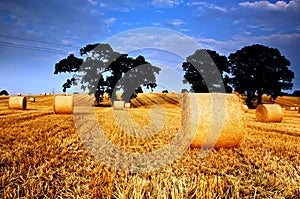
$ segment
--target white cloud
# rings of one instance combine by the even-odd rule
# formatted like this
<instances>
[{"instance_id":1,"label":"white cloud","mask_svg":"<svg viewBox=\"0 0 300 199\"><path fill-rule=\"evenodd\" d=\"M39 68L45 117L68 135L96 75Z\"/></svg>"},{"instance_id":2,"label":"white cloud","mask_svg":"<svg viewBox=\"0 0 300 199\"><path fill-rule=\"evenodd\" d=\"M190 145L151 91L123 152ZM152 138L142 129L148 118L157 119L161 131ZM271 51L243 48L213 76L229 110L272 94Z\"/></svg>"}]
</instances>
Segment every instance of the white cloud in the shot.
<instances>
[{"instance_id":1,"label":"white cloud","mask_svg":"<svg viewBox=\"0 0 300 199\"><path fill-rule=\"evenodd\" d=\"M277 11L284 10L282 11L291 10L298 10L300 7L300 1L296 0L292 0L288 3L284 1L277 1L276 3L272 3L268 1L262 1L248 2L250 1L239 3L239 6L251 8L258 9L270 10Z\"/></svg>"},{"instance_id":2,"label":"white cloud","mask_svg":"<svg viewBox=\"0 0 300 199\"><path fill-rule=\"evenodd\" d=\"M151 4L152 2L152 6L153 5L156 7L162 8L163 7L174 7L182 3L181 2L180 0L152 0Z\"/></svg>"},{"instance_id":3,"label":"white cloud","mask_svg":"<svg viewBox=\"0 0 300 199\"><path fill-rule=\"evenodd\" d=\"M185 23L181 20L179 19L175 19L170 22L170 24L174 26L179 26Z\"/></svg>"},{"instance_id":4,"label":"white cloud","mask_svg":"<svg viewBox=\"0 0 300 199\"><path fill-rule=\"evenodd\" d=\"M107 24L112 24L118 19L113 17L112 17L105 20L106 25Z\"/></svg>"},{"instance_id":5,"label":"white cloud","mask_svg":"<svg viewBox=\"0 0 300 199\"><path fill-rule=\"evenodd\" d=\"M93 0L87 0L88 2L89 3L94 6L97 5L97 1Z\"/></svg>"},{"instance_id":6,"label":"white cloud","mask_svg":"<svg viewBox=\"0 0 300 199\"><path fill-rule=\"evenodd\" d=\"M224 12L227 12L227 9L224 7L219 6L214 4L201 1L197 2L189 3L187 3L187 6L197 6L199 8L207 8L216 10Z\"/></svg>"}]
</instances>

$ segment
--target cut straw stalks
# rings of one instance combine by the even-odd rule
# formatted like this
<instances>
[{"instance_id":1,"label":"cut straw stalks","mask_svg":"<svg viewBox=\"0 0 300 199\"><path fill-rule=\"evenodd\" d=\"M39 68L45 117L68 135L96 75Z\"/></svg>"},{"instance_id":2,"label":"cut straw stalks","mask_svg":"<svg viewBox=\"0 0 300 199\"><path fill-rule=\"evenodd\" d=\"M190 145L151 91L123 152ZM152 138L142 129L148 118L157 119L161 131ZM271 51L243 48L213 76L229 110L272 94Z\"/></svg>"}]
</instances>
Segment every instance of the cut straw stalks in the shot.
<instances>
[{"instance_id":1,"label":"cut straw stalks","mask_svg":"<svg viewBox=\"0 0 300 199\"><path fill-rule=\"evenodd\" d=\"M226 148L239 147L244 139L245 124L244 119L245 113L238 97L234 94L212 93L184 93L183 96L182 107L183 105L182 114L182 127L186 134L195 133L191 143L191 148Z\"/></svg>"},{"instance_id":2,"label":"cut straw stalks","mask_svg":"<svg viewBox=\"0 0 300 199\"><path fill-rule=\"evenodd\" d=\"M19 96L15 97L10 97L9 100L9 107L10 109L14 109L25 110L27 106L27 102L25 97Z\"/></svg>"},{"instance_id":3,"label":"cut straw stalks","mask_svg":"<svg viewBox=\"0 0 300 199\"><path fill-rule=\"evenodd\" d=\"M244 104L243 105L243 109L246 114L249 110L248 106Z\"/></svg>"},{"instance_id":4,"label":"cut straw stalks","mask_svg":"<svg viewBox=\"0 0 300 199\"><path fill-rule=\"evenodd\" d=\"M113 104L113 109L116 110L124 110L125 104L125 102L123 101L114 101Z\"/></svg>"},{"instance_id":5,"label":"cut straw stalks","mask_svg":"<svg viewBox=\"0 0 300 199\"><path fill-rule=\"evenodd\" d=\"M54 99L54 112L58 114L69 114L73 113L73 97L71 96L56 96Z\"/></svg>"},{"instance_id":6,"label":"cut straw stalks","mask_svg":"<svg viewBox=\"0 0 300 199\"><path fill-rule=\"evenodd\" d=\"M283 118L283 115L282 108L280 105L276 104L260 104L256 109L256 121L263 122L281 122Z\"/></svg>"}]
</instances>

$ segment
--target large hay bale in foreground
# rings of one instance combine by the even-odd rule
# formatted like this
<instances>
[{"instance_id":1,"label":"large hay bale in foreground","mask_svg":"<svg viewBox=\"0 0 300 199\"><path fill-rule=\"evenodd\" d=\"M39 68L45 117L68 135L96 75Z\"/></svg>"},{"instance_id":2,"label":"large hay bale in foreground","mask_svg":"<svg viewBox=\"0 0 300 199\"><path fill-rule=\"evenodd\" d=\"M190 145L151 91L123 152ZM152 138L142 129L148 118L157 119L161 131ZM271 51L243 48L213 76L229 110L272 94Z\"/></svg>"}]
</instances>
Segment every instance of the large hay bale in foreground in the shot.
<instances>
[{"instance_id":1,"label":"large hay bale in foreground","mask_svg":"<svg viewBox=\"0 0 300 199\"><path fill-rule=\"evenodd\" d=\"M73 97L71 96L55 96L54 101L54 112L60 114L69 114L73 113Z\"/></svg>"},{"instance_id":2,"label":"large hay bale in foreground","mask_svg":"<svg viewBox=\"0 0 300 199\"><path fill-rule=\"evenodd\" d=\"M27 102L25 97L19 96L17 97L10 97L9 100L9 108L12 109L16 109L25 110L27 106Z\"/></svg>"},{"instance_id":3,"label":"large hay bale in foreground","mask_svg":"<svg viewBox=\"0 0 300 199\"><path fill-rule=\"evenodd\" d=\"M35 102L35 98L34 97L30 97L29 100L31 102Z\"/></svg>"},{"instance_id":4,"label":"large hay bale in foreground","mask_svg":"<svg viewBox=\"0 0 300 199\"><path fill-rule=\"evenodd\" d=\"M182 111L182 127L185 132L190 133L196 132L192 140L191 147L213 148L224 148L239 147L244 138L244 133L246 128L244 119L245 113L242 107L242 105L238 97L234 94L212 93L184 93L182 103L183 108Z\"/></svg>"},{"instance_id":5,"label":"large hay bale in foreground","mask_svg":"<svg viewBox=\"0 0 300 199\"><path fill-rule=\"evenodd\" d=\"M260 104L256 109L256 121L263 122L281 122L283 118L283 115L282 108L280 105L276 104Z\"/></svg>"},{"instance_id":6,"label":"large hay bale in foreground","mask_svg":"<svg viewBox=\"0 0 300 199\"><path fill-rule=\"evenodd\" d=\"M125 105L125 101L114 101L113 104L113 109L116 110L124 110Z\"/></svg>"}]
</instances>

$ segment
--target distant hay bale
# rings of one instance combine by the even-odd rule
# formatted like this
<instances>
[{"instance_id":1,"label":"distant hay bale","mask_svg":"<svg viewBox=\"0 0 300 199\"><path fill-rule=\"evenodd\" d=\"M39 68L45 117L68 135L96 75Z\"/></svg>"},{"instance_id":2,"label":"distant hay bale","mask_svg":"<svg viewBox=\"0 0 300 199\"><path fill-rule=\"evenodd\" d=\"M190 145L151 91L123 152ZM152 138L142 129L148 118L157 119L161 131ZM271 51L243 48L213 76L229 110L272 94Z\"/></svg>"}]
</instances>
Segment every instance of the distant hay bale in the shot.
<instances>
[{"instance_id":1,"label":"distant hay bale","mask_svg":"<svg viewBox=\"0 0 300 199\"><path fill-rule=\"evenodd\" d=\"M125 103L124 107L126 108L130 108L131 106L131 104L129 103Z\"/></svg>"},{"instance_id":2,"label":"distant hay bale","mask_svg":"<svg viewBox=\"0 0 300 199\"><path fill-rule=\"evenodd\" d=\"M290 107L289 110L292 111L296 111L296 107Z\"/></svg>"},{"instance_id":3,"label":"distant hay bale","mask_svg":"<svg viewBox=\"0 0 300 199\"><path fill-rule=\"evenodd\" d=\"M239 147L243 140L246 127L244 119L245 114L238 97L234 94L212 93L184 93L182 102L182 124L183 130L187 133L195 132L195 135L191 143L191 148L197 148L201 147L206 148L226 148ZM198 113L198 120L197 121L197 115Z\"/></svg>"},{"instance_id":4,"label":"distant hay bale","mask_svg":"<svg viewBox=\"0 0 300 199\"><path fill-rule=\"evenodd\" d=\"M246 114L249 110L249 109L247 105L243 104L243 108Z\"/></svg>"},{"instance_id":5,"label":"distant hay bale","mask_svg":"<svg viewBox=\"0 0 300 199\"><path fill-rule=\"evenodd\" d=\"M22 94L21 93L17 93L17 96L22 96Z\"/></svg>"},{"instance_id":6,"label":"distant hay bale","mask_svg":"<svg viewBox=\"0 0 300 199\"><path fill-rule=\"evenodd\" d=\"M124 110L125 104L125 102L123 101L114 101L113 104L113 109L116 110Z\"/></svg>"},{"instance_id":7,"label":"distant hay bale","mask_svg":"<svg viewBox=\"0 0 300 199\"><path fill-rule=\"evenodd\" d=\"M35 102L35 98L34 97L30 97L29 100L31 102Z\"/></svg>"},{"instance_id":8,"label":"distant hay bale","mask_svg":"<svg viewBox=\"0 0 300 199\"><path fill-rule=\"evenodd\" d=\"M41 93L41 95L46 95L45 91L44 93Z\"/></svg>"},{"instance_id":9,"label":"distant hay bale","mask_svg":"<svg viewBox=\"0 0 300 199\"><path fill-rule=\"evenodd\" d=\"M12 109L16 109L25 110L27 106L27 102L25 97L17 96L19 97L10 97L9 100L9 108Z\"/></svg>"},{"instance_id":10,"label":"distant hay bale","mask_svg":"<svg viewBox=\"0 0 300 199\"><path fill-rule=\"evenodd\" d=\"M256 109L256 121L263 122L281 122L283 118L283 115L282 108L280 105L276 104L260 104Z\"/></svg>"},{"instance_id":11,"label":"distant hay bale","mask_svg":"<svg viewBox=\"0 0 300 199\"><path fill-rule=\"evenodd\" d=\"M73 113L73 97L71 96L55 96L54 101L54 112L60 114L69 114Z\"/></svg>"}]
</instances>

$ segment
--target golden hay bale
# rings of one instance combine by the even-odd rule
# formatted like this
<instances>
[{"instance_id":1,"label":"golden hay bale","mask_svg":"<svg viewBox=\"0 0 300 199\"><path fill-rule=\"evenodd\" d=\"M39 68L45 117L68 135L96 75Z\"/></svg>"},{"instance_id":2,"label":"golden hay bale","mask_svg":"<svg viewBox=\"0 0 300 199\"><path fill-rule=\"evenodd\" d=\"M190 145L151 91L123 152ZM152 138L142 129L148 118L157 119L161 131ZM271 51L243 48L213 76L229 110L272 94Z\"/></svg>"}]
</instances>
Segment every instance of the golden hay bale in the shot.
<instances>
[{"instance_id":1,"label":"golden hay bale","mask_svg":"<svg viewBox=\"0 0 300 199\"><path fill-rule=\"evenodd\" d=\"M17 96L22 96L22 94L21 93L17 93Z\"/></svg>"},{"instance_id":2,"label":"golden hay bale","mask_svg":"<svg viewBox=\"0 0 300 199\"><path fill-rule=\"evenodd\" d=\"M125 104L125 102L123 101L114 101L113 104L113 109L116 110L124 110Z\"/></svg>"},{"instance_id":3,"label":"golden hay bale","mask_svg":"<svg viewBox=\"0 0 300 199\"><path fill-rule=\"evenodd\" d=\"M276 104L260 104L256 109L256 121L265 122L280 122L282 121L283 117L282 107L280 105Z\"/></svg>"},{"instance_id":4,"label":"golden hay bale","mask_svg":"<svg viewBox=\"0 0 300 199\"><path fill-rule=\"evenodd\" d=\"M56 96L54 99L54 112L57 113L64 114L68 114L73 113L73 97L71 96Z\"/></svg>"},{"instance_id":5,"label":"golden hay bale","mask_svg":"<svg viewBox=\"0 0 300 199\"><path fill-rule=\"evenodd\" d=\"M27 102L25 97L17 96L19 97L10 97L9 100L9 108L12 109L20 109L25 110L27 105Z\"/></svg>"},{"instance_id":6,"label":"golden hay bale","mask_svg":"<svg viewBox=\"0 0 300 199\"><path fill-rule=\"evenodd\" d=\"M35 102L35 98L34 97L30 97L29 100L31 102Z\"/></svg>"},{"instance_id":7,"label":"golden hay bale","mask_svg":"<svg viewBox=\"0 0 300 199\"><path fill-rule=\"evenodd\" d=\"M124 107L126 108L130 108L131 106L131 104L129 103L125 103Z\"/></svg>"},{"instance_id":8,"label":"golden hay bale","mask_svg":"<svg viewBox=\"0 0 300 199\"><path fill-rule=\"evenodd\" d=\"M244 119L245 113L237 96L233 94L213 93L184 93L182 101L182 127L185 132L190 133L196 132L190 147L217 148L224 148L239 147L243 140L246 127Z\"/></svg>"},{"instance_id":9,"label":"golden hay bale","mask_svg":"<svg viewBox=\"0 0 300 199\"><path fill-rule=\"evenodd\" d=\"M296 111L296 107L290 107L289 110L292 111Z\"/></svg>"},{"instance_id":10,"label":"golden hay bale","mask_svg":"<svg viewBox=\"0 0 300 199\"><path fill-rule=\"evenodd\" d=\"M247 105L243 104L243 108L245 112L246 113L247 113L249 109Z\"/></svg>"}]
</instances>

